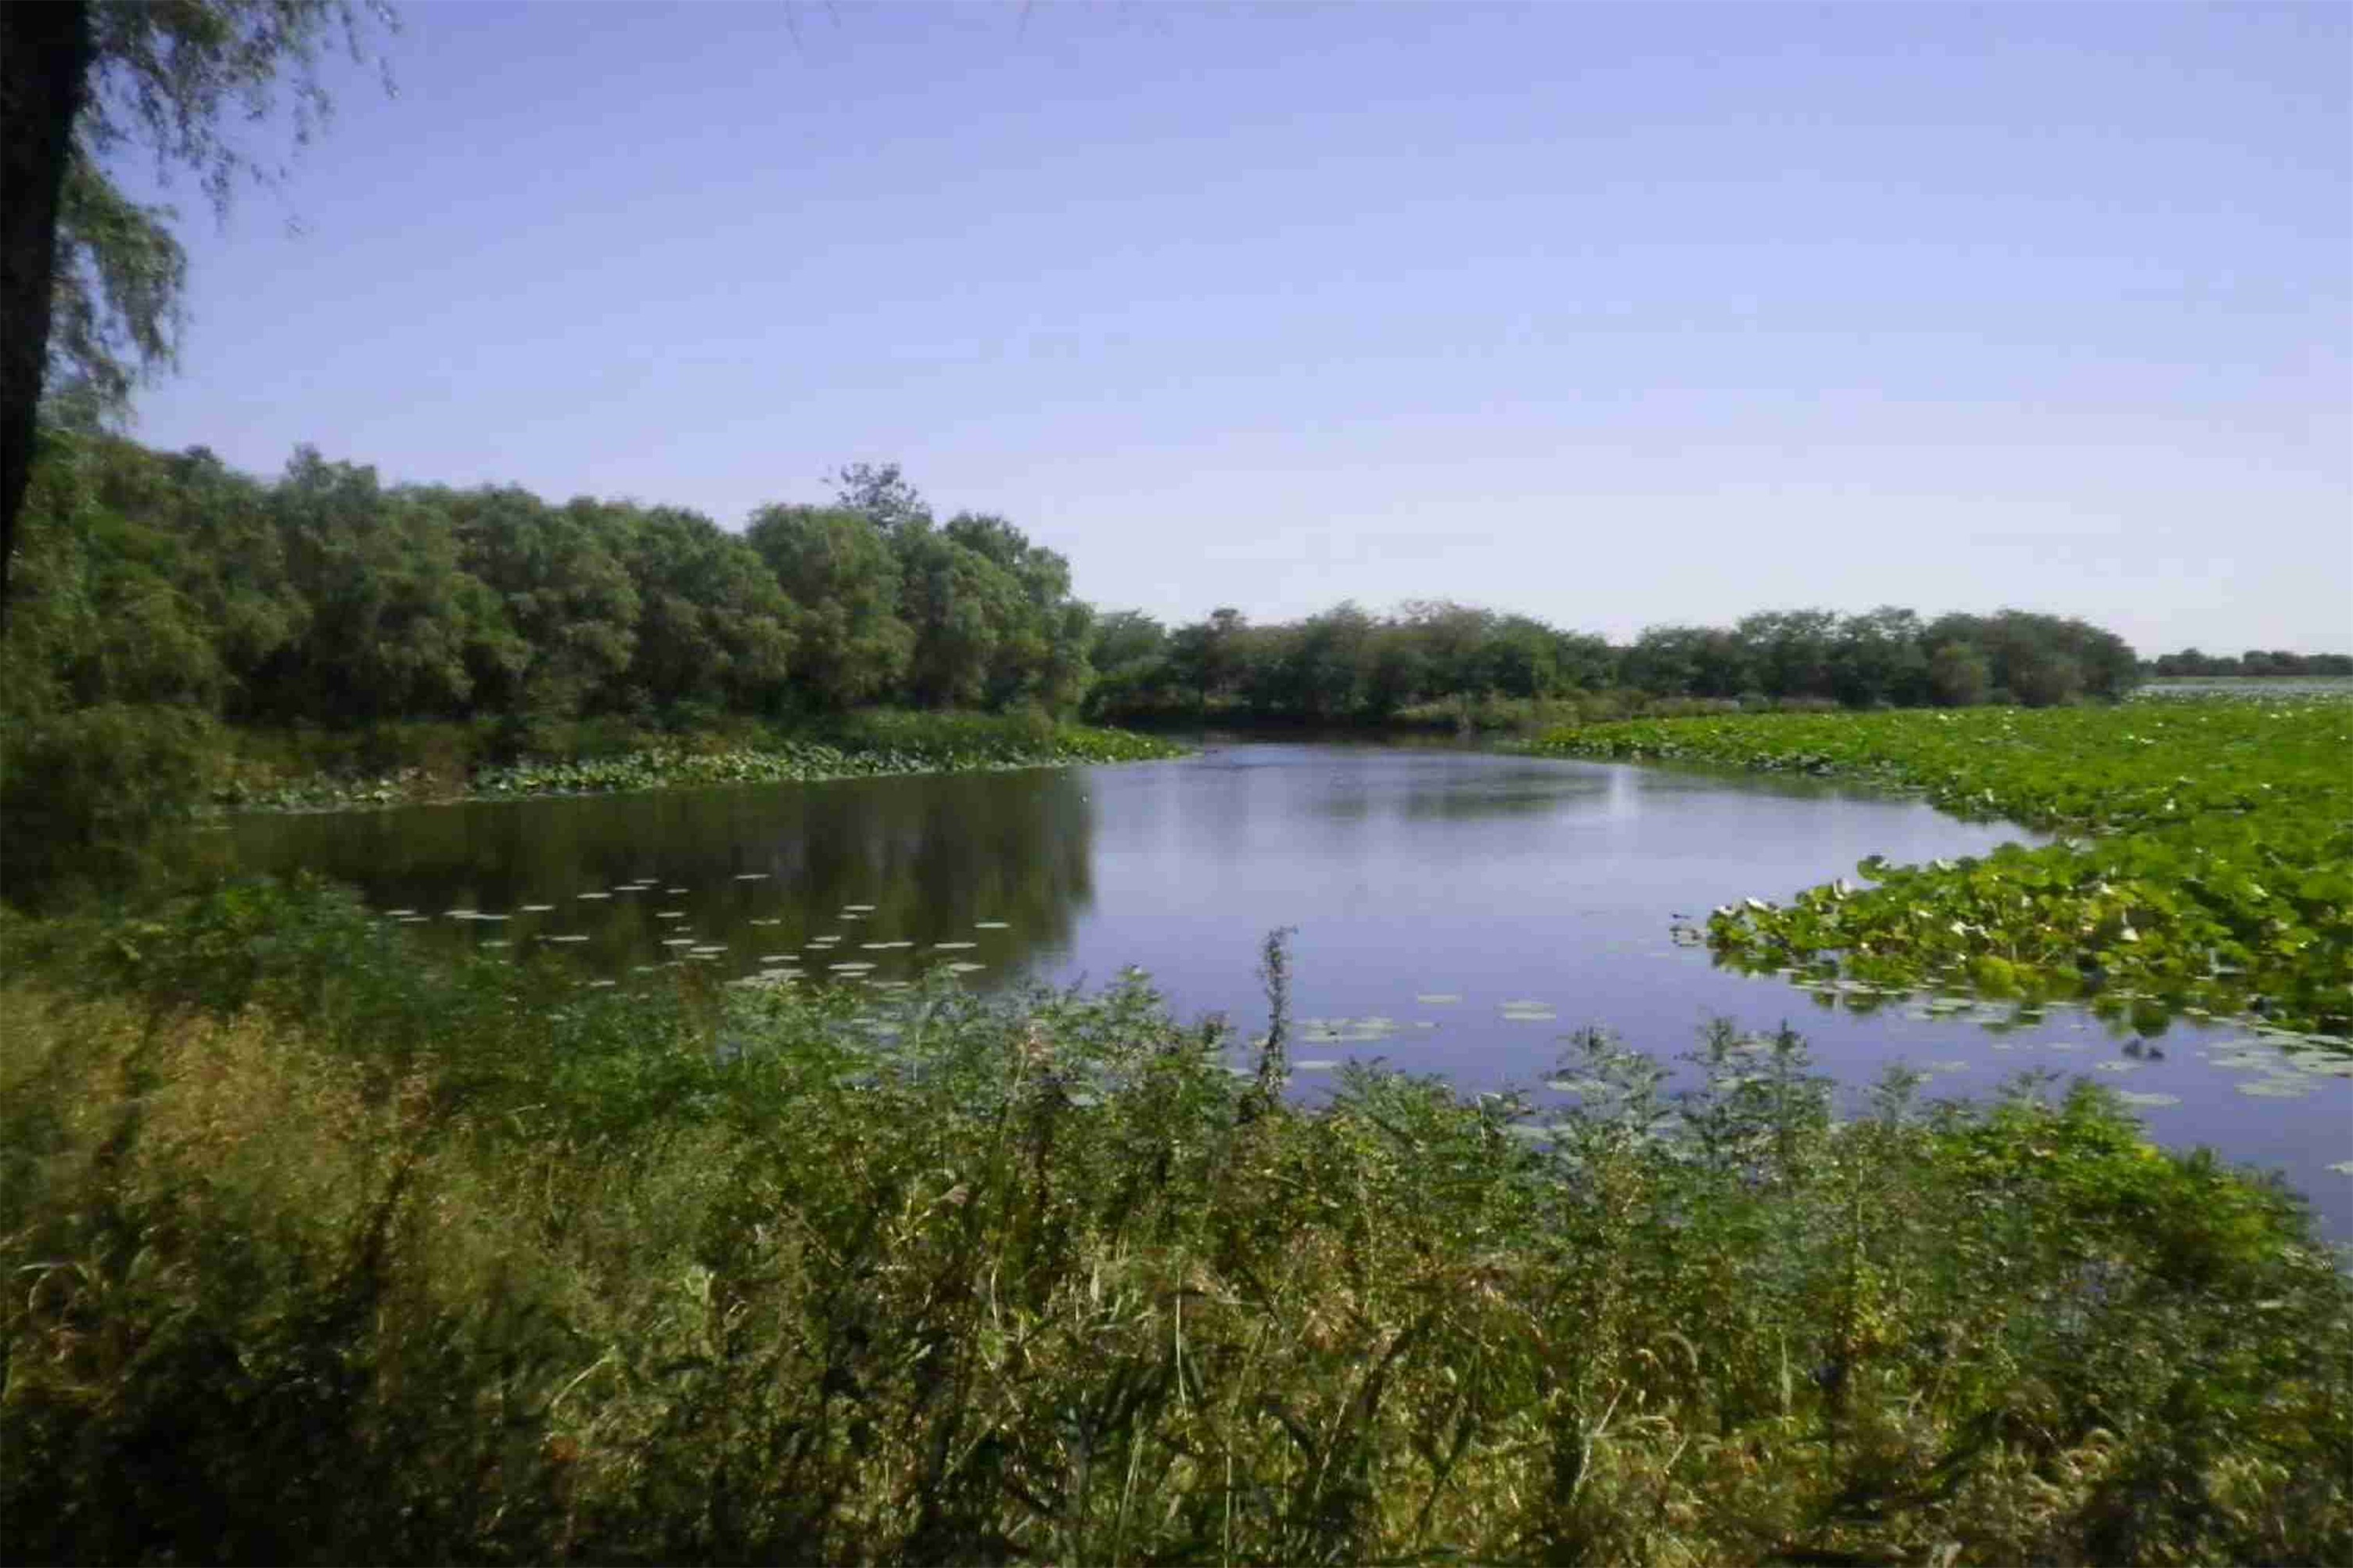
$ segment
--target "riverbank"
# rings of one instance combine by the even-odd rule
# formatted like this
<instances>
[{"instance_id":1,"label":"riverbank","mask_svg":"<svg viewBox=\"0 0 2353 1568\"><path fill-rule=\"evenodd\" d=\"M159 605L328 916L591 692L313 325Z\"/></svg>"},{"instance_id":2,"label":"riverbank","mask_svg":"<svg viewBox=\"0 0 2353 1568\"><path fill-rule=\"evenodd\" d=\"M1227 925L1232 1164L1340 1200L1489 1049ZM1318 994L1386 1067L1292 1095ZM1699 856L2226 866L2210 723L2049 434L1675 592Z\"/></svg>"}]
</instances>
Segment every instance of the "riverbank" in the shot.
<instances>
[{"instance_id":1,"label":"riverbank","mask_svg":"<svg viewBox=\"0 0 2353 1568\"><path fill-rule=\"evenodd\" d=\"M1981 859L1910 867L1864 861L1860 886L1842 878L1777 905L1759 896L1774 889L1727 888L1706 929L1712 949L1738 964L1877 984L1964 986L1997 997L2085 998L2108 1014L2248 1015L2345 1048L2353 1036L2353 703L2285 698L2267 702L2174 701L2108 708L1757 716L1606 724L1552 731L1529 748L1543 754L1697 764L1856 780L1919 792L1947 812L2011 820L2066 837L2041 848L2006 846Z\"/></svg>"},{"instance_id":2,"label":"riverbank","mask_svg":"<svg viewBox=\"0 0 2353 1568\"><path fill-rule=\"evenodd\" d=\"M1562 1062L1571 1109L1355 1071L1324 1109L1287 1103L1281 952L1265 1049L1169 1017L1143 986L981 1005L942 976L892 998L849 986L590 991L560 964L441 963L340 893L242 886L111 921L12 925L0 1078L0 1263L11 1387L0 1408L0 1531L28 1559L844 1560L1237 1560L1577 1557L1610 1561L2335 1561L2353 1544L2353 1294L2291 1198L2202 1157L2162 1154L2097 1090L2019 1090L1979 1107L1920 1105L1900 1082L1841 1126L1795 1036L1703 1041L1704 1090L1668 1099L1652 1064L1586 1035Z\"/></svg>"},{"instance_id":3,"label":"riverbank","mask_svg":"<svg viewBox=\"0 0 2353 1568\"><path fill-rule=\"evenodd\" d=\"M1143 761L1183 755L1187 748L1162 738L1113 729L1055 722L1039 716L872 710L795 726L737 721L686 730L654 731L614 723L575 723L522 735L496 724L398 724L357 732L232 731L211 792L212 804L225 809L303 811L747 783L773 783Z\"/></svg>"}]
</instances>

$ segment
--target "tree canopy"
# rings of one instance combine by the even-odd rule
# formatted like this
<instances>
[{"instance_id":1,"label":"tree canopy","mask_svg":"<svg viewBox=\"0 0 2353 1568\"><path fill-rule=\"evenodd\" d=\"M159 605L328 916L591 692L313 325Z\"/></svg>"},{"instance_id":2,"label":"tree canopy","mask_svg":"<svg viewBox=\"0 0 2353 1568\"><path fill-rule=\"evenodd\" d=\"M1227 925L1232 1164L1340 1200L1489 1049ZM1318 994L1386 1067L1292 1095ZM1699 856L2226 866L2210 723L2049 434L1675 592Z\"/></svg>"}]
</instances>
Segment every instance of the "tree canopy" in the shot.
<instances>
[{"instance_id":1,"label":"tree canopy","mask_svg":"<svg viewBox=\"0 0 2353 1568\"><path fill-rule=\"evenodd\" d=\"M86 424L121 414L140 376L174 362L181 324L186 255L172 230L177 211L130 198L110 172L123 156L146 152L162 177L192 176L217 213L242 182L274 183L282 165L257 150L240 132L286 110L295 144L308 142L332 109L322 67L335 43L362 59L372 30L396 22L387 0L45 0L0 7L0 616L45 398L69 421Z\"/></svg>"}]
</instances>

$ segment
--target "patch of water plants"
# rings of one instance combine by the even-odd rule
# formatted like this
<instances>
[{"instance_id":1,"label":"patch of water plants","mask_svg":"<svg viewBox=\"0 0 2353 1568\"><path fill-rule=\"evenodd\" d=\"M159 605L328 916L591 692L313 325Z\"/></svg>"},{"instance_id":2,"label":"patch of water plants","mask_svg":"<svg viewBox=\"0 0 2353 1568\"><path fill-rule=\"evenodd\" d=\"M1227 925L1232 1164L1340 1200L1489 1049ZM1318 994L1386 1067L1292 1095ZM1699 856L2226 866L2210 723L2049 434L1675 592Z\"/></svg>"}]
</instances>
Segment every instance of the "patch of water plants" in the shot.
<instances>
[{"instance_id":1,"label":"patch of water plants","mask_svg":"<svg viewBox=\"0 0 2353 1568\"><path fill-rule=\"evenodd\" d=\"M1843 778L1919 791L1942 810L2010 820L2062 836L2043 847L2007 845L1984 858L1910 867L1867 859L1857 874L1773 903L1746 889L1708 920L1707 942L1725 961L1750 968L1902 987L1955 988L2030 1001L2072 997L2153 1026L2178 1009L2259 1016L2273 1026L2341 1046L2353 1032L2353 704L2285 698L2269 701L2189 700L2107 708L1753 716L1607 724L1551 733L1534 746L1552 754L1713 765Z\"/></svg>"},{"instance_id":2,"label":"patch of water plants","mask_svg":"<svg viewBox=\"0 0 2353 1568\"><path fill-rule=\"evenodd\" d=\"M1556 1102L1319 1062L1314 1107L1283 1094L1282 963L1271 958L1269 1044L1252 1059L1220 1025L1177 1022L1134 973L1108 990L982 1001L936 984L876 995L725 988L690 968L669 989L578 991L564 966L439 961L332 889L238 885L142 912L5 930L16 963L0 997L0 1531L15 1558L47 1560L1314 1562L2326 1562L2353 1559L2353 1289L2291 1195L2211 1160L2153 1149L2105 1090L2031 1078L1978 1104L1928 1103L1902 1078L1842 1121L1798 1037L1709 1032L1679 1093L1657 1063L1593 1032L1569 1042Z\"/></svg>"},{"instance_id":3,"label":"patch of water plants","mask_svg":"<svg viewBox=\"0 0 2353 1568\"><path fill-rule=\"evenodd\" d=\"M616 755L523 761L478 766L454 789L445 776L417 766L362 777L320 773L291 781L228 783L216 792L216 805L241 810L337 810L459 798L498 799L722 784L797 782L917 773L993 771L1151 760L1183 755L1184 747L1155 737L1123 731L1072 724L1009 725L953 715L900 715L901 722L839 725L821 738L779 736L747 744L678 743L648 747Z\"/></svg>"}]
</instances>

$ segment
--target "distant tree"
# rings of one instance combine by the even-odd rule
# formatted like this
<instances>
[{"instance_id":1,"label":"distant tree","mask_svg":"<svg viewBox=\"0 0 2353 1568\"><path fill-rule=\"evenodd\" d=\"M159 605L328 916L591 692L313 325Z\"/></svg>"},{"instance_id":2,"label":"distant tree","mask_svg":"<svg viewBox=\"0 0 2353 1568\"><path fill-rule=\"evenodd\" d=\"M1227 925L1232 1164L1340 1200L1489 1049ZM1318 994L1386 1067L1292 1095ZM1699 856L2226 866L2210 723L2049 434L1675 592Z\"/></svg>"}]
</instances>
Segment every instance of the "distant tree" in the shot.
<instances>
[{"instance_id":1,"label":"distant tree","mask_svg":"<svg viewBox=\"0 0 2353 1568\"><path fill-rule=\"evenodd\" d=\"M1195 692L1198 708L1205 710L1213 698L1232 692L1240 671L1241 643L1248 628L1245 617L1235 608L1221 605L1205 620L1180 627L1170 636L1168 657L1176 683Z\"/></svg>"},{"instance_id":2,"label":"distant tree","mask_svg":"<svg viewBox=\"0 0 2353 1568\"><path fill-rule=\"evenodd\" d=\"M45 0L0 5L0 618L8 612L7 574L35 452L35 431L45 392L66 392L88 416L119 411L142 372L173 361L186 260L168 226L175 213L131 201L106 174L106 160L130 147L152 152L160 170L193 172L216 211L242 179L271 180L274 171L245 149L228 128L266 120L285 86L299 145L322 123L330 104L319 73L322 44L339 35L358 58L371 24L393 22L385 0Z\"/></svg>"},{"instance_id":3,"label":"distant tree","mask_svg":"<svg viewBox=\"0 0 2353 1568\"><path fill-rule=\"evenodd\" d=\"M1992 689L1991 666L1984 652L1968 642L1949 640L1935 647L1928 658L1928 685L1935 701L1942 707L1977 706L1988 700Z\"/></svg>"}]
</instances>

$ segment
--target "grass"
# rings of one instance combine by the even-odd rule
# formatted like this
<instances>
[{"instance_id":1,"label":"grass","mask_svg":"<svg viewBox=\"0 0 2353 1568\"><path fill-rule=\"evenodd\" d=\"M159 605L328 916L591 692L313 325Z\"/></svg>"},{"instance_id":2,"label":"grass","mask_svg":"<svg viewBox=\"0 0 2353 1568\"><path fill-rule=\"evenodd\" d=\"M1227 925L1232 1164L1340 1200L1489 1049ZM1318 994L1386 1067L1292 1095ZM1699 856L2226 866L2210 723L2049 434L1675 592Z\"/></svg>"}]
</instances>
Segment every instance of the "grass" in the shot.
<instances>
[{"instance_id":1,"label":"grass","mask_svg":"<svg viewBox=\"0 0 2353 1568\"><path fill-rule=\"evenodd\" d=\"M1323 1110L1285 1101L1285 966L1270 948L1270 1038L1250 1071L1219 1027L1174 1022L1143 984L985 1005L938 981L881 1006L850 990L754 995L696 984L653 998L572 989L554 968L431 964L333 889L238 886L145 913L7 926L13 979L0 995L0 1332L6 1345L0 1532L26 1560L1319 1562L1475 1560L1658 1563L2344 1561L2353 1550L2353 1293L2290 1196L2198 1156L2158 1152L2099 1090L2030 1080L1983 1107L1920 1104L1900 1079L1843 1124L1795 1036L1704 1039L1704 1090L1668 1097L1657 1066L1591 1033L1568 1044L1569 1109L1351 1068Z\"/></svg>"},{"instance_id":2,"label":"grass","mask_svg":"<svg viewBox=\"0 0 2353 1568\"><path fill-rule=\"evenodd\" d=\"M1866 860L1861 887L1842 879L1774 905L1760 896L1778 889L1731 888L1706 928L1712 947L1732 963L1883 984L1958 987L2022 998L2078 997L2154 1024L2179 1008L2246 1015L2341 1046L2353 1031L2353 708L2334 700L2281 697L2267 701L2174 700L2102 708L1757 716L1613 724L1553 731L1534 749L1556 754L1687 763L1854 779L1920 791L1943 810L2015 821L2063 836L2046 847L2007 845L1984 858L1912 868Z\"/></svg>"}]
</instances>

